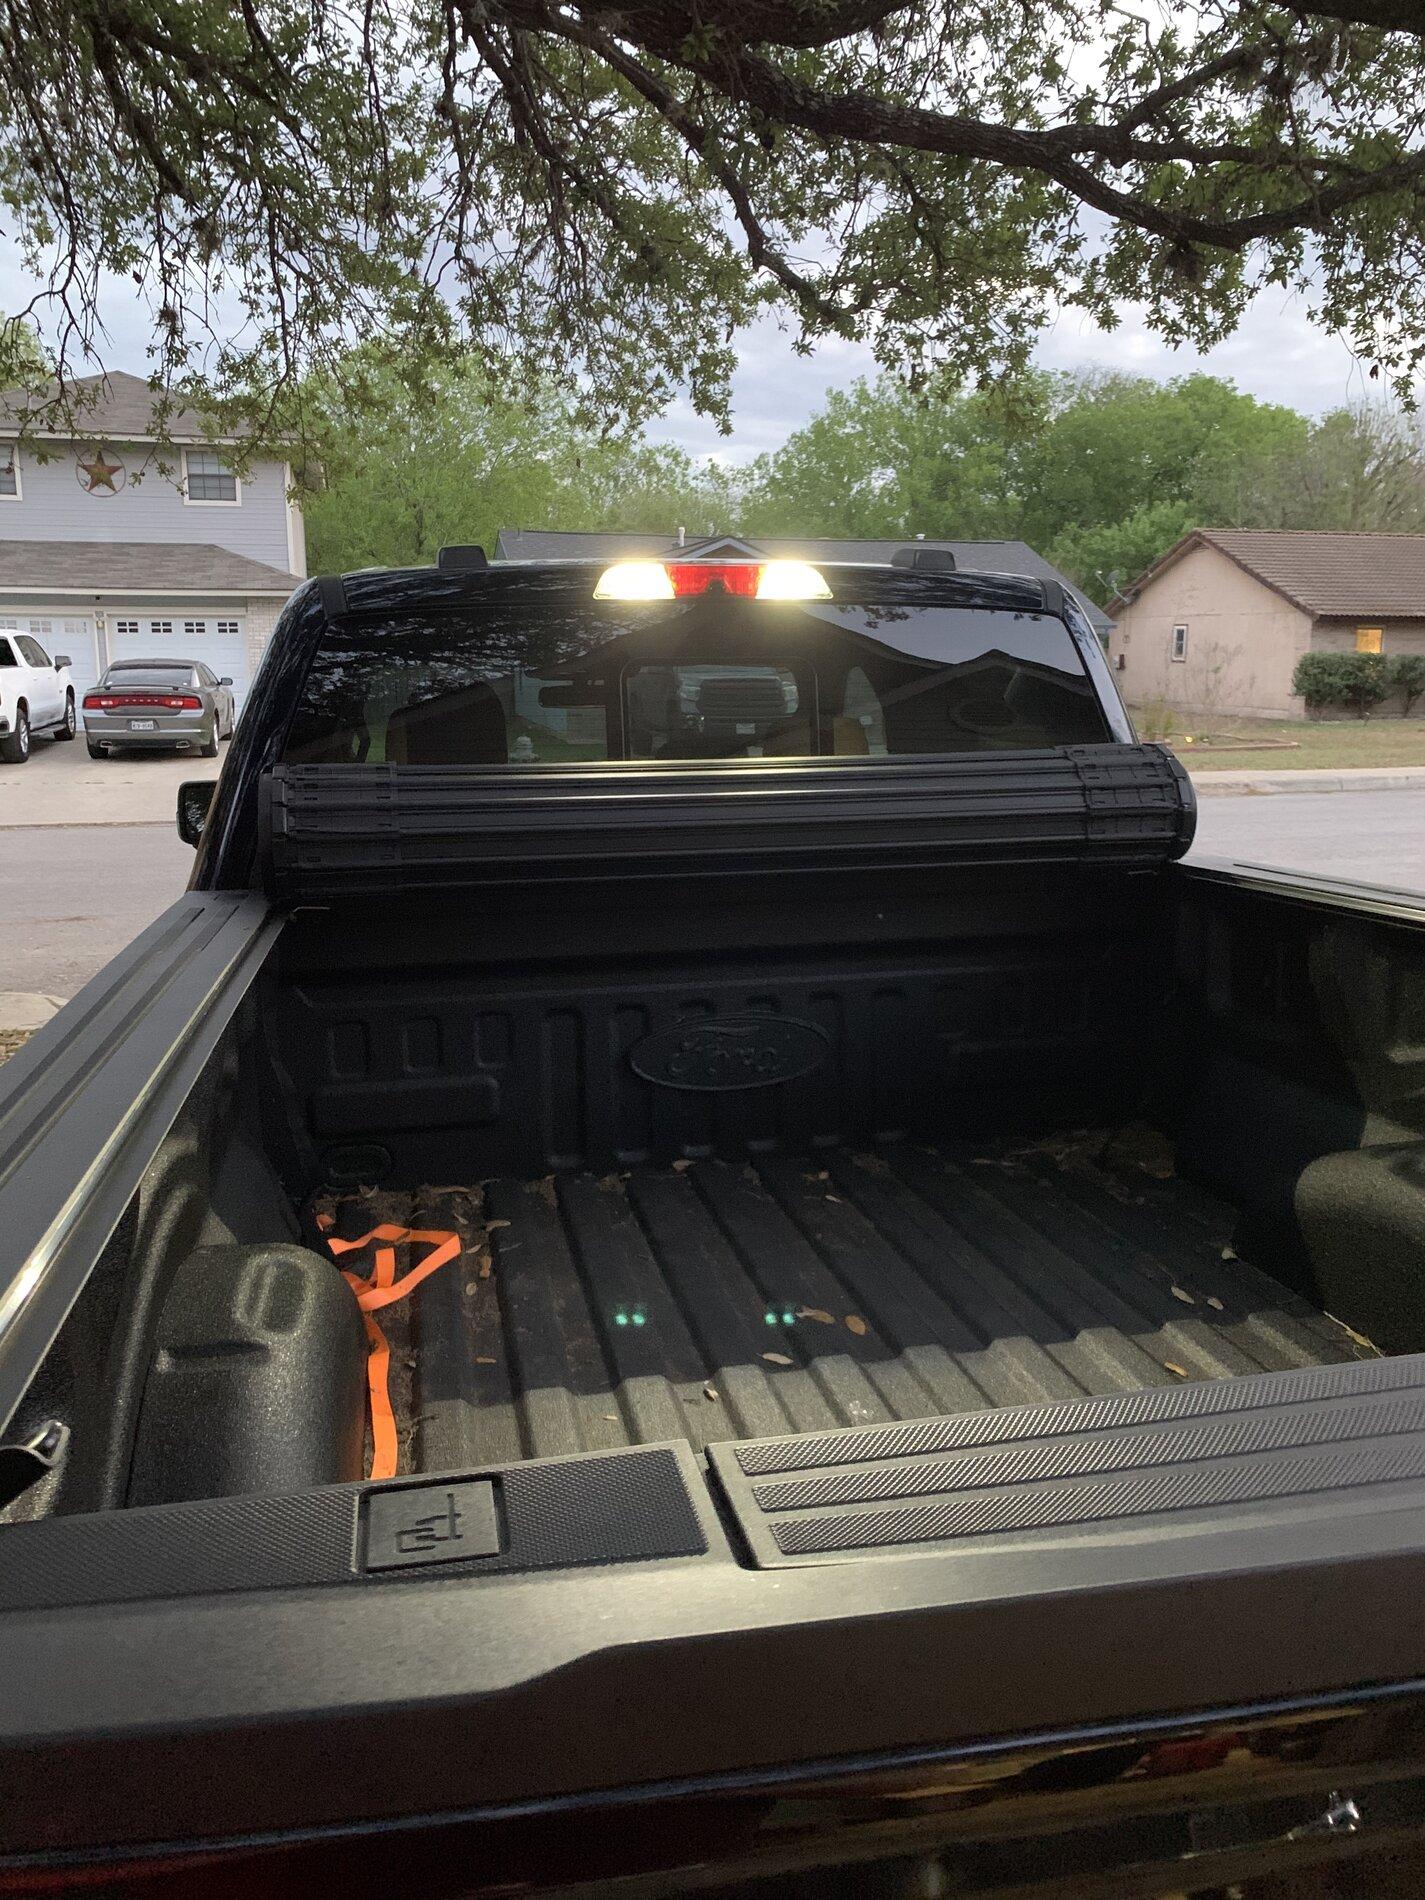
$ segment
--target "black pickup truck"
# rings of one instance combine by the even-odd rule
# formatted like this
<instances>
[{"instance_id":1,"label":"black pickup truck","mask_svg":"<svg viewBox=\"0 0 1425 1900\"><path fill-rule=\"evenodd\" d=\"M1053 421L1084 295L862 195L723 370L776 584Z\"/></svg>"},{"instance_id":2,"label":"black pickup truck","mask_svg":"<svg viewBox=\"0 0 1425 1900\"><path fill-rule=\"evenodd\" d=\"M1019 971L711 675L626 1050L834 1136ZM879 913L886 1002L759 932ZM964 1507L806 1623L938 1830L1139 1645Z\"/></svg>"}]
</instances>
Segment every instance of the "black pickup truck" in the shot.
<instances>
[{"instance_id":1,"label":"black pickup truck","mask_svg":"<svg viewBox=\"0 0 1425 1900\"><path fill-rule=\"evenodd\" d=\"M0 1892L533 1894L1143 1894L1221 1886L1409 1840L1425 1806L1425 899L1246 867L1191 862L1192 790L1171 753L1137 742L1079 605L1051 583L954 571L914 550L891 566L617 563L494 567L455 549L434 568L309 582L286 608L215 791L185 787L181 826L200 841L192 888L0 1073Z\"/></svg>"}]
</instances>

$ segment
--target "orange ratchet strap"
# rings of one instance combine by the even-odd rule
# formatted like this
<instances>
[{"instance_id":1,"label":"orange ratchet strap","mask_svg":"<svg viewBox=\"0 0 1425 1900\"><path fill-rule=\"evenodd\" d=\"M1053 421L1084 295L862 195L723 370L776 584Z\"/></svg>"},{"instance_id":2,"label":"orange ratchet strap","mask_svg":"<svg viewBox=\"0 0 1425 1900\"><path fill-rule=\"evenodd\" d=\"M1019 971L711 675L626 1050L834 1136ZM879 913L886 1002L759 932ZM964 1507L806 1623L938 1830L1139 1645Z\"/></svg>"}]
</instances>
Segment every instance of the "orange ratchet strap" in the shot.
<instances>
[{"instance_id":1,"label":"orange ratchet strap","mask_svg":"<svg viewBox=\"0 0 1425 1900\"><path fill-rule=\"evenodd\" d=\"M398 1459L397 1429L389 1391L389 1344L372 1313L405 1297L440 1267L458 1258L462 1250L458 1234L440 1230L414 1230L384 1222L359 1238L346 1240L327 1237L327 1245L336 1257L382 1241L376 1249L373 1274L368 1280L344 1268L341 1274L356 1295L369 1345L367 1375L373 1446L371 1480L395 1476ZM429 1246L432 1250L414 1267L397 1280L395 1247L403 1243Z\"/></svg>"}]
</instances>

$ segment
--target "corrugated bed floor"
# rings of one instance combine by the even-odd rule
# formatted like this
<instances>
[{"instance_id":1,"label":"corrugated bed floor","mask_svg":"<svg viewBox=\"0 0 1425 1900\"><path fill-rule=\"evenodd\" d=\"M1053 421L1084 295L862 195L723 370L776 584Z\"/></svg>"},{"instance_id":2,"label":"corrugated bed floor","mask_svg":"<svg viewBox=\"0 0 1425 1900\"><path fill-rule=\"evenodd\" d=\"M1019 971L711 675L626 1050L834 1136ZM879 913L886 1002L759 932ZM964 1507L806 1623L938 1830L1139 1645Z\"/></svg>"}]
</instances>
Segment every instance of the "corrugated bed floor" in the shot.
<instances>
[{"instance_id":1,"label":"corrugated bed floor","mask_svg":"<svg viewBox=\"0 0 1425 1900\"><path fill-rule=\"evenodd\" d=\"M391 1346L391 1391L400 1428L402 1470L438 1470L684 1437L700 1448L708 1442L1033 1403L1372 1356L1374 1348L1230 1252L1231 1211L1179 1180L1150 1136L1129 1131L1111 1139L1086 1135L1024 1149L931 1150L909 1146L734 1164L706 1161L601 1177L579 1174L327 1199L318 1210L336 1233L354 1238L378 1223L460 1233L464 1252L378 1316ZM422 1242L398 1248L402 1273L427 1251ZM357 1252L341 1262L367 1273L370 1257Z\"/></svg>"}]
</instances>

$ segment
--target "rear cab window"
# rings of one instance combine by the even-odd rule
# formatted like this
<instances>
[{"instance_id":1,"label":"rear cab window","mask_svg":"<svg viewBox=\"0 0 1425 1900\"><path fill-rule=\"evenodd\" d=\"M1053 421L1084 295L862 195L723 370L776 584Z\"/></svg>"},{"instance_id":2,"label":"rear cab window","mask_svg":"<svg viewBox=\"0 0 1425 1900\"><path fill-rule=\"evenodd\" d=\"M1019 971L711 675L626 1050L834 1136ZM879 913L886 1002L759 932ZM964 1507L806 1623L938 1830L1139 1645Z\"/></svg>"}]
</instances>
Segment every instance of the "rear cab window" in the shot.
<instances>
[{"instance_id":1,"label":"rear cab window","mask_svg":"<svg viewBox=\"0 0 1425 1900\"><path fill-rule=\"evenodd\" d=\"M464 589L459 602L392 611L354 612L327 625L306 677L282 756L289 762L554 767L624 761L863 758L1025 751L1102 742L1112 737L1074 636L1061 618L1047 613L1037 585L1014 577L929 575L881 569L825 569L832 598L790 601L747 598L718 587L670 601L595 600L596 568L539 576L494 568Z\"/></svg>"}]
</instances>

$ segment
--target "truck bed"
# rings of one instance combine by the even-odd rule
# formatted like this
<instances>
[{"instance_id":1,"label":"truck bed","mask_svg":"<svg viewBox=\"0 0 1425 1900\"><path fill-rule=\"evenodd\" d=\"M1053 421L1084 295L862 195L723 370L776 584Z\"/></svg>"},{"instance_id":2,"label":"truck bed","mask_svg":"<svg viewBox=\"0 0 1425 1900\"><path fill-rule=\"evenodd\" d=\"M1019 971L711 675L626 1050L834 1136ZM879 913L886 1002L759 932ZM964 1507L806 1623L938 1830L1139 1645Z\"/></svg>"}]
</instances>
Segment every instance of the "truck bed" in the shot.
<instances>
[{"instance_id":1,"label":"truck bed","mask_svg":"<svg viewBox=\"0 0 1425 1900\"><path fill-rule=\"evenodd\" d=\"M682 1438L694 1445L1021 1405L1375 1356L1372 1345L1233 1253L1233 1210L1176 1177L1159 1138L1131 1128L1116 1135L1078 1134L1018 1147L932 1148L909 1144L735 1163L704 1160L610 1174L558 1173L534 1179L319 1197L313 1214L328 1238L358 1239L377 1227L459 1237L461 1252L375 1315L390 1347L390 1387L404 1472L447 1469ZM366 1277L382 1244L394 1245L400 1275L430 1256L437 1242L387 1234L342 1255L341 1266Z\"/></svg>"}]
</instances>

